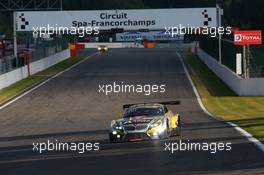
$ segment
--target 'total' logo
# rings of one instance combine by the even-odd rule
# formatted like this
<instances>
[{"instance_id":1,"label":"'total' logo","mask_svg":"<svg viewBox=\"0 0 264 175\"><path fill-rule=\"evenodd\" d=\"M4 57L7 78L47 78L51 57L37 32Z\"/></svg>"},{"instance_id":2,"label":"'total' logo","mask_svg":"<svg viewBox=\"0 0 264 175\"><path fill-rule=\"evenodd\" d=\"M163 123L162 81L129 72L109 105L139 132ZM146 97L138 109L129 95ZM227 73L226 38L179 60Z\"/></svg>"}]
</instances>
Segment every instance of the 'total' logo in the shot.
<instances>
[{"instance_id":1,"label":"'total' logo","mask_svg":"<svg viewBox=\"0 0 264 175\"><path fill-rule=\"evenodd\" d=\"M235 42L241 42L242 40L242 35L240 34L235 34L234 39L235 37Z\"/></svg>"},{"instance_id":2,"label":"'total' logo","mask_svg":"<svg viewBox=\"0 0 264 175\"><path fill-rule=\"evenodd\" d=\"M262 43L262 34L261 30L251 30L249 31L235 31L234 34L234 44L237 45L261 45Z\"/></svg>"}]
</instances>

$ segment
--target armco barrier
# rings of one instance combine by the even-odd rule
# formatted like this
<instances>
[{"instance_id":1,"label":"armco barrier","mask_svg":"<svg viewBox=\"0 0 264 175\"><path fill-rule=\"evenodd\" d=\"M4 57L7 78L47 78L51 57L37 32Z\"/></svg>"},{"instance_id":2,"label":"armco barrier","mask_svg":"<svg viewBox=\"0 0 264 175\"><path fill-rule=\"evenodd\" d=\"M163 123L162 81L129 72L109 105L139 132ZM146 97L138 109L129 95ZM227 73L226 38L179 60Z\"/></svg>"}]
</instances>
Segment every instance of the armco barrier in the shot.
<instances>
[{"instance_id":1,"label":"armco barrier","mask_svg":"<svg viewBox=\"0 0 264 175\"><path fill-rule=\"evenodd\" d=\"M66 50L59 52L55 54L42 59L32 63L30 65L31 74L35 74L36 73L52 66L70 57L70 54L69 49L66 49ZM10 85L27 77L28 76L27 67L25 66L20 68L19 68L1 75L0 76L0 89L4 88Z\"/></svg>"},{"instance_id":2,"label":"armco barrier","mask_svg":"<svg viewBox=\"0 0 264 175\"><path fill-rule=\"evenodd\" d=\"M227 67L225 65L221 64L215 59L208 54L200 48L197 48L197 54L200 59L220 78L235 92L239 95L242 96L263 96L264 94L264 78L254 78L244 79L237 75ZM191 51L194 52L194 46Z\"/></svg>"}]
</instances>

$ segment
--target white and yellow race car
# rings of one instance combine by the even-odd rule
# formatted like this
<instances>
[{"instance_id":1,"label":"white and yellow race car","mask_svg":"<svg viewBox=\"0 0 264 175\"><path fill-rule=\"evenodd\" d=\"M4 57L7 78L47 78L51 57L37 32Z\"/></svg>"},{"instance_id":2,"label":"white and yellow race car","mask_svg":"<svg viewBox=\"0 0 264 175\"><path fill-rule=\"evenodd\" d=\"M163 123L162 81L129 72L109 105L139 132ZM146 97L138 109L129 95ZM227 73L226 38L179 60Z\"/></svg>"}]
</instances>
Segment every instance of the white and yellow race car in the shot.
<instances>
[{"instance_id":1,"label":"white and yellow race car","mask_svg":"<svg viewBox=\"0 0 264 175\"><path fill-rule=\"evenodd\" d=\"M107 52L108 51L108 47L105 45L99 45L97 48L98 51L101 52Z\"/></svg>"},{"instance_id":2,"label":"white and yellow race car","mask_svg":"<svg viewBox=\"0 0 264 175\"><path fill-rule=\"evenodd\" d=\"M110 125L109 132L109 138L110 142L117 142L136 141L143 140L160 139L164 139L168 138L172 136L180 135L181 131L181 124L180 115L175 113L168 109L166 105L177 105L181 103L178 101L171 101L167 102L144 103L138 104L127 104L122 106L125 110L123 115L122 113L122 118L116 120L112 120Z\"/></svg>"}]
</instances>

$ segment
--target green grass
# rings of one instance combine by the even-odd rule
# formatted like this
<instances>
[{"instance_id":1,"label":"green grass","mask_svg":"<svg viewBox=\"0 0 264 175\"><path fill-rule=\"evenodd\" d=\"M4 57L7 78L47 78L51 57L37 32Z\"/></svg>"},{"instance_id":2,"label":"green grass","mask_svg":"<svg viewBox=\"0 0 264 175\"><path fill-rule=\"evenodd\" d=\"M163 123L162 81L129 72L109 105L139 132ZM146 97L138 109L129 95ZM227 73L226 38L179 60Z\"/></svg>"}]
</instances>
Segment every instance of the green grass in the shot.
<instances>
[{"instance_id":1,"label":"green grass","mask_svg":"<svg viewBox=\"0 0 264 175\"><path fill-rule=\"evenodd\" d=\"M264 97L239 97L220 79L200 60L192 54L187 55L187 61L189 65L190 69L191 76L197 88L202 99L203 103L209 112L215 116L223 119L237 124L263 142L264 142Z\"/></svg>"},{"instance_id":2,"label":"green grass","mask_svg":"<svg viewBox=\"0 0 264 175\"><path fill-rule=\"evenodd\" d=\"M71 57L51 67L33 75L27 78L17 82L1 90L0 91L0 103L3 103L16 95L33 86L51 76L59 72L64 70L69 67L82 60L86 57L83 56L82 56L75 58Z\"/></svg>"}]
</instances>

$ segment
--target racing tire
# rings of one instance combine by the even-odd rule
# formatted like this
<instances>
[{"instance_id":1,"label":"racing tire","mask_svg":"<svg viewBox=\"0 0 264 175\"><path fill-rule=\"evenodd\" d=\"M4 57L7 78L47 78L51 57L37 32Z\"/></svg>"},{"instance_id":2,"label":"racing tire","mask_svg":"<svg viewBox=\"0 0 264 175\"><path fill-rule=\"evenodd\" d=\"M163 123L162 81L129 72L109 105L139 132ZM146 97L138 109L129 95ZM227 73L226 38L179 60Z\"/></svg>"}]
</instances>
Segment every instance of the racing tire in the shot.
<instances>
[{"instance_id":1,"label":"racing tire","mask_svg":"<svg viewBox=\"0 0 264 175\"><path fill-rule=\"evenodd\" d=\"M117 138L114 138L110 133L109 135L109 139L110 143L116 143L119 142L115 139Z\"/></svg>"},{"instance_id":2,"label":"racing tire","mask_svg":"<svg viewBox=\"0 0 264 175\"><path fill-rule=\"evenodd\" d=\"M172 134L172 136L180 136L181 134L181 121L179 117L177 128L173 129Z\"/></svg>"},{"instance_id":3,"label":"racing tire","mask_svg":"<svg viewBox=\"0 0 264 175\"><path fill-rule=\"evenodd\" d=\"M177 127L175 130L175 132L174 136L180 136L181 134L181 127Z\"/></svg>"},{"instance_id":4,"label":"racing tire","mask_svg":"<svg viewBox=\"0 0 264 175\"><path fill-rule=\"evenodd\" d=\"M181 121L180 116L178 120L177 134L175 135L180 136L181 134Z\"/></svg>"},{"instance_id":5,"label":"racing tire","mask_svg":"<svg viewBox=\"0 0 264 175\"><path fill-rule=\"evenodd\" d=\"M179 125L178 130L178 131L177 135L180 136L181 134L181 119L179 115L178 127Z\"/></svg>"}]
</instances>

